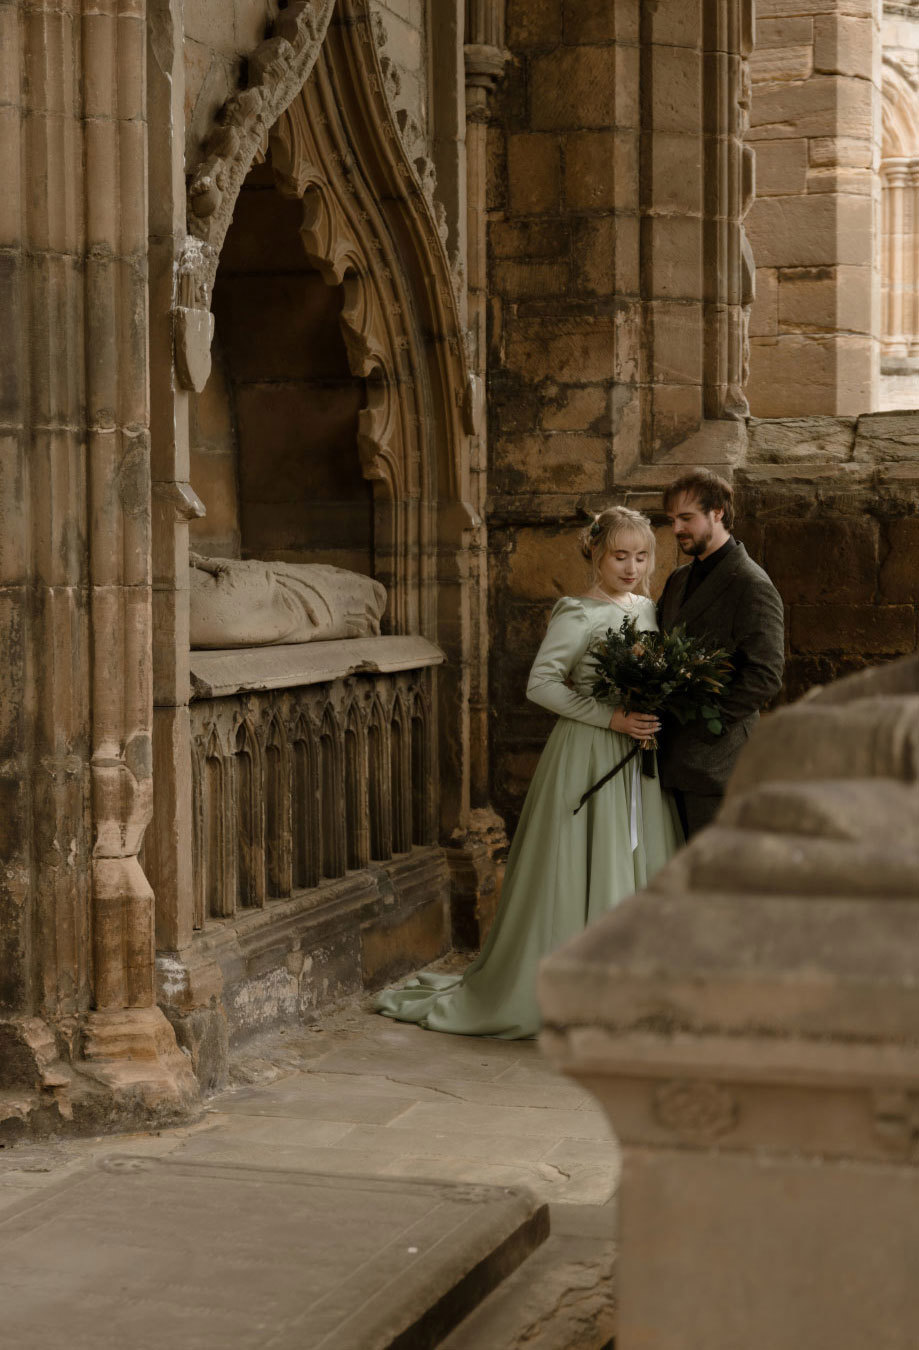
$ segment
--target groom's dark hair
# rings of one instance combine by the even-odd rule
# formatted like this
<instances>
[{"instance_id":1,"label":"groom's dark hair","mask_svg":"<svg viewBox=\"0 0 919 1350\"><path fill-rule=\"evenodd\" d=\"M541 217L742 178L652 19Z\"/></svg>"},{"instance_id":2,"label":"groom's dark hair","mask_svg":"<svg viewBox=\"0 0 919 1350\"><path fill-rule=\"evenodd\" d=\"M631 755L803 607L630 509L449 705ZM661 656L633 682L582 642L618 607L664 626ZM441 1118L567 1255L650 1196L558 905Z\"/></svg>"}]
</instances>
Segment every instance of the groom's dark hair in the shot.
<instances>
[{"instance_id":1,"label":"groom's dark hair","mask_svg":"<svg viewBox=\"0 0 919 1350\"><path fill-rule=\"evenodd\" d=\"M706 513L719 509L723 512L722 523L729 532L733 528L734 514L733 489L728 482L710 470L700 467L688 471L669 484L663 495L664 511L669 511L681 495L685 494L695 499L702 511Z\"/></svg>"}]
</instances>

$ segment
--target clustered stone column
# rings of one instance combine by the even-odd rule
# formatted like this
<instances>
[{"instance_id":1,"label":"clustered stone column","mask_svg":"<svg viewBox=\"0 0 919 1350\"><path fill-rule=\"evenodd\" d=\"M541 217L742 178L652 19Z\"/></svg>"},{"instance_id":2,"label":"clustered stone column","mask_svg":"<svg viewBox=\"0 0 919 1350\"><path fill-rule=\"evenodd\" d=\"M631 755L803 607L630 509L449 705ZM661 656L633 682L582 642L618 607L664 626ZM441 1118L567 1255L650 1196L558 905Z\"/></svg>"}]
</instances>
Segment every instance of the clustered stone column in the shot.
<instances>
[{"instance_id":1,"label":"clustered stone column","mask_svg":"<svg viewBox=\"0 0 919 1350\"><path fill-rule=\"evenodd\" d=\"M919 159L889 158L881 163L882 212L881 258L883 290L881 359L884 367L905 371L916 369L919 364L919 227Z\"/></svg>"},{"instance_id":2,"label":"clustered stone column","mask_svg":"<svg viewBox=\"0 0 919 1350\"><path fill-rule=\"evenodd\" d=\"M173 1111L193 1098L197 1087L153 998L153 895L138 858L152 804L150 514L146 259L147 242L145 5L87 0L82 4L2 6L2 161L6 167L1 244L9 290L4 308L4 502L17 504L3 524L4 648L11 662L3 699L8 725L5 783L20 836L6 896L3 1015L14 1038L33 1046L32 1060L13 1057L0 1066L0 1085L20 1064L18 1087L48 1089L47 1065L61 1051L104 1086L116 1112L137 1105ZM52 1080L62 1113L89 1108L79 1082L63 1074Z\"/></svg>"}]
</instances>

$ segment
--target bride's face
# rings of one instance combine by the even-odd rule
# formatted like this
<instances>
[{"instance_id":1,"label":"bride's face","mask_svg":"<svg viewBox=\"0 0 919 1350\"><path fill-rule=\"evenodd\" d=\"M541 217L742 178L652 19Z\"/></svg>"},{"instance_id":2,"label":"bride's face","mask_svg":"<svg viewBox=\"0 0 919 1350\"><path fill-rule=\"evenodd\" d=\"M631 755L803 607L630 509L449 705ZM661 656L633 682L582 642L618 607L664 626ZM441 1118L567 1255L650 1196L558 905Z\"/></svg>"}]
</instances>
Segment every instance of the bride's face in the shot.
<instances>
[{"instance_id":1,"label":"bride's face","mask_svg":"<svg viewBox=\"0 0 919 1350\"><path fill-rule=\"evenodd\" d=\"M613 547L607 550L597 564L597 580L602 588L612 594L627 594L640 585L646 573L649 559L647 545L638 533L626 532L613 541Z\"/></svg>"}]
</instances>

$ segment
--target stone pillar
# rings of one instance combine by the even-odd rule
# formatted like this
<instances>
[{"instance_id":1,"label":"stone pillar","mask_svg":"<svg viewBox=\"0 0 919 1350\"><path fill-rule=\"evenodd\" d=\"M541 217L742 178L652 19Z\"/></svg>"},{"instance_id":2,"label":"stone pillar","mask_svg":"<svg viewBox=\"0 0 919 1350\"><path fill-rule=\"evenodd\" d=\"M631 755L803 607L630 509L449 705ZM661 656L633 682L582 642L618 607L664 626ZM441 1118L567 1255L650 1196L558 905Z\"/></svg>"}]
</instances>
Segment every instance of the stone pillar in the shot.
<instances>
[{"instance_id":1,"label":"stone pillar","mask_svg":"<svg viewBox=\"0 0 919 1350\"><path fill-rule=\"evenodd\" d=\"M821 1350L912 1349L919 1317L915 1256L919 1239L919 1012L914 955L919 937L919 783L919 658L857 674L773 715L752 735L719 816L652 883L547 961L541 980L545 1051L601 1099L623 1148L619 1241L617 1350L772 1350L780 1346Z\"/></svg>"},{"instance_id":2,"label":"stone pillar","mask_svg":"<svg viewBox=\"0 0 919 1350\"><path fill-rule=\"evenodd\" d=\"M756 264L757 296L751 322L751 374L748 392L752 411L758 418L857 414L875 409L878 392L879 356L877 305L880 283L877 249L880 137L880 7L876 0L764 0L756 6L756 45L751 61L753 84L750 141L756 152L757 197L747 223Z\"/></svg>"},{"instance_id":3,"label":"stone pillar","mask_svg":"<svg viewBox=\"0 0 919 1350\"><path fill-rule=\"evenodd\" d=\"M87 0L80 6L5 6L2 13L7 184L2 245L15 282L6 311L12 391L6 472L2 488L5 519L19 523L3 553L10 575L8 651L21 659L21 712L15 687L7 752L25 774L15 798L31 823L13 845L19 889L6 1013L33 1019L22 1038L36 1042L35 1018L56 1029L82 1076L58 1075L55 1095L61 1114L96 1111L105 1099L110 1112L177 1111L193 1100L198 1089L154 1000L153 895L138 858L152 802L149 399L147 365L146 15L143 0L118 6ZM41 1062L54 1058L54 1041L33 1058L18 1087L48 1088Z\"/></svg>"},{"instance_id":4,"label":"stone pillar","mask_svg":"<svg viewBox=\"0 0 919 1350\"><path fill-rule=\"evenodd\" d=\"M909 188L909 165L907 161L889 160L882 167L882 181L887 200L886 216L888 227L886 243L888 261L887 284L887 312L884 339L884 355L893 360L904 359L908 352L907 334L904 325L905 309L909 302L906 279L908 242L905 230L906 199Z\"/></svg>"},{"instance_id":5,"label":"stone pillar","mask_svg":"<svg viewBox=\"0 0 919 1350\"><path fill-rule=\"evenodd\" d=\"M466 818L451 840L448 855L451 867L453 942L460 947L479 947L490 925L497 903L494 854L505 842L503 822L490 806L489 714L488 552L485 519L487 480L487 427L485 413L485 391L487 356L487 150L490 96L502 75L507 57L504 47L504 0L466 0L462 50L465 75L465 217L461 231L465 244L465 275L456 276L464 298L471 383L467 393L466 419L469 438L469 504L473 513L465 533L468 606L468 744L465 751L468 768L468 804Z\"/></svg>"}]
</instances>

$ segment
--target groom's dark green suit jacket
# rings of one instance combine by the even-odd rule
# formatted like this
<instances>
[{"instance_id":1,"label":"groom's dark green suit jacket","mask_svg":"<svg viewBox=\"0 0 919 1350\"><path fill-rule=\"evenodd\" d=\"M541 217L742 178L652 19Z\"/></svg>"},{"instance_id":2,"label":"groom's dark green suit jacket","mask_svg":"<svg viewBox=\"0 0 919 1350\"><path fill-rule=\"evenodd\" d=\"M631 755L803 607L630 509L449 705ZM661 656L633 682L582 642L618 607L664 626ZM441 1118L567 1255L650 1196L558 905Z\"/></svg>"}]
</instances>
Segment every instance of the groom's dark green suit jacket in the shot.
<instances>
[{"instance_id":1,"label":"groom's dark green suit jacket","mask_svg":"<svg viewBox=\"0 0 919 1350\"><path fill-rule=\"evenodd\" d=\"M734 674L721 703L726 729L719 737L708 732L701 720L682 727L668 720L665 724L659 759L662 786L693 794L716 795L724 791L737 758L759 716L759 712L780 690L784 665L784 612L781 598L764 570L750 559L742 544L736 545L685 601L691 563L674 570L666 584L657 609L662 632L682 624L690 635L705 638L733 652Z\"/></svg>"}]
</instances>

